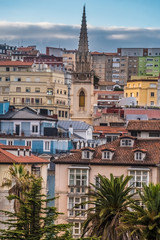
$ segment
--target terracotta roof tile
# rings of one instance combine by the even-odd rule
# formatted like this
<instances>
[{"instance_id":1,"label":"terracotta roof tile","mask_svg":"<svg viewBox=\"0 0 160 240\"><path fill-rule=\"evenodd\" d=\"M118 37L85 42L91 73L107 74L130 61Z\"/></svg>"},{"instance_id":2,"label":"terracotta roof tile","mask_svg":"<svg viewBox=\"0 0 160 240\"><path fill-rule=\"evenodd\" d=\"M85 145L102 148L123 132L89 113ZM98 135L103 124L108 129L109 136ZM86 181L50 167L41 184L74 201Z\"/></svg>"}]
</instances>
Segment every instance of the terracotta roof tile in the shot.
<instances>
[{"instance_id":1,"label":"terracotta roof tile","mask_svg":"<svg viewBox=\"0 0 160 240\"><path fill-rule=\"evenodd\" d=\"M94 130L93 133L100 133L100 132L105 134L106 133L128 133L128 132L125 127L118 127L104 126L94 126Z\"/></svg>"},{"instance_id":2,"label":"terracotta roof tile","mask_svg":"<svg viewBox=\"0 0 160 240\"><path fill-rule=\"evenodd\" d=\"M120 146L120 138L110 143L95 148L93 159L82 159L82 154L80 151L76 153L59 159L55 159L53 163L64 164L75 164L106 165L119 165L140 166L155 166L160 163L160 140L150 139L145 140L143 139L136 139L134 144L133 147ZM147 149L146 156L145 160L135 160L134 157L134 152L132 151L136 149ZM113 148L115 151L113 155L112 160L102 160L102 150L106 148L107 149Z\"/></svg>"},{"instance_id":3,"label":"terracotta roof tile","mask_svg":"<svg viewBox=\"0 0 160 240\"><path fill-rule=\"evenodd\" d=\"M33 62L28 62L14 61L0 61L0 66L27 66L25 67L30 66L34 65L33 64Z\"/></svg>"},{"instance_id":4,"label":"terracotta roof tile","mask_svg":"<svg viewBox=\"0 0 160 240\"><path fill-rule=\"evenodd\" d=\"M38 157L33 155L29 156L16 156L13 154L7 151L2 149L1 147L0 149L0 163L44 163L48 164L49 162L49 161Z\"/></svg>"},{"instance_id":5,"label":"terracotta roof tile","mask_svg":"<svg viewBox=\"0 0 160 240\"><path fill-rule=\"evenodd\" d=\"M137 130L142 131L160 131L160 120L131 120L128 122L127 129L128 130L132 130L137 131L135 130L139 131Z\"/></svg>"}]
</instances>

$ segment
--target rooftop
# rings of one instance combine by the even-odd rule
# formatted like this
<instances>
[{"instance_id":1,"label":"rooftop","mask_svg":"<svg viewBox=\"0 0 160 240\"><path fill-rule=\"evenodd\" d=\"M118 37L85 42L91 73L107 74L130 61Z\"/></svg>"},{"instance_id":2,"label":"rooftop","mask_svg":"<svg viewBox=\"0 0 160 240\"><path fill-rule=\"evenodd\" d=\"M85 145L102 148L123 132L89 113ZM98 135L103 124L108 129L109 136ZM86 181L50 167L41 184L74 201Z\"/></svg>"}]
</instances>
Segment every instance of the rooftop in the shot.
<instances>
[{"instance_id":1,"label":"rooftop","mask_svg":"<svg viewBox=\"0 0 160 240\"><path fill-rule=\"evenodd\" d=\"M159 160L160 152L160 141L158 140L150 140L135 139L134 142L135 140L133 147L120 146L120 138L118 138L118 139L110 143L109 143L96 147L94 152L93 159L82 159L82 150L80 149L75 153L59 159L55 159L53 163L64 164L78 164L103 165L107 165L128 166L140 166L138 167L145 166L155 166L160 163L160 158ZM102 160L102 152L105 148L108 149L114 149L114 154L112 158L112 160ZM135 160L134 157L134 151L137 151L137 149L141 150L142 148L143 152L146 152L146 156L144 160Z\"/></svg>"},{"instance_id":2,"label":"rooftop","mask_svg":"<svg viewBox=\"0 0 160 240\"><path fill-rule=\"evenodd\" d=\"M127 130L142 131L160 131L160 120L131 120L128 122L127 129Z\"/></svg>"}]
</instances>

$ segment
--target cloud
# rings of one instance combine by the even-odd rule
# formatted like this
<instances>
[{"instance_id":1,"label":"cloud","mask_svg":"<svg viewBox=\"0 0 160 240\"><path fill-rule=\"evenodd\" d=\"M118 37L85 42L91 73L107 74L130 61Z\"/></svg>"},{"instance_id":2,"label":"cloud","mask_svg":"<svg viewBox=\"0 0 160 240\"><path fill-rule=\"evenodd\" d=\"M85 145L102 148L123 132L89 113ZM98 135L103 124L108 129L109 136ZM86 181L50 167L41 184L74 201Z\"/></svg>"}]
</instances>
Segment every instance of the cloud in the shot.
<instances>
[{"instance_id":1,"label":"cloud","mask_svg":"<svg viewBox=\"0 0 160 240\"><path fill-rule=\"evenodd\" d=\"M31 45L37 45L37 48L44 52L46 46L62 47L69 49L76 49L78 46L80 26L74 25L53 24L48 22L33 23L15 22L8 22L0 21L0 33L1 31L0 39L1 43L5 43L13 45L24 45L22 46ZM132 27L130 28L122 26L122 27L113 26L107 27L95 27L88 24L88 30L89 46L91 51L104 51L102 52L116 51L117 48L122 47L160 47L160 28L142 28Z\"/></svg>"}]
</instances>

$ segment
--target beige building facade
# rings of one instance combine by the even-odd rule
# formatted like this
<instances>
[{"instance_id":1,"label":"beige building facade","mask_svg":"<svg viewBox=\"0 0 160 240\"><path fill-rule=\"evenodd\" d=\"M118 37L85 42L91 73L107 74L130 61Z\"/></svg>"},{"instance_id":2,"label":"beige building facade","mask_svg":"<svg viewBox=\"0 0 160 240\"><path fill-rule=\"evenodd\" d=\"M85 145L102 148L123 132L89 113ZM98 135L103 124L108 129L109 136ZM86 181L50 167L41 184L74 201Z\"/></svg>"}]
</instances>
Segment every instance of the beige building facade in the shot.
<instances>
[{"instance_id":1,"label":"beige building facade","mask_svg":"<svg viewBox=\"0 0 160 240\"><path fill-rule=\"evenodd\" d=\"M10 105L14 105L15 107L20 108L25 106L29 106L37 110L44 109L48 111L47 114L50 115L57 114L59 118L64 120L69 118L68 92L68 88L65 84L65 77L63 72L55 71L51 71L50 69L41 67L41 69L33 63L6 62L0 62L0 101L10 101Z\"/></svg>"}]
</instances>

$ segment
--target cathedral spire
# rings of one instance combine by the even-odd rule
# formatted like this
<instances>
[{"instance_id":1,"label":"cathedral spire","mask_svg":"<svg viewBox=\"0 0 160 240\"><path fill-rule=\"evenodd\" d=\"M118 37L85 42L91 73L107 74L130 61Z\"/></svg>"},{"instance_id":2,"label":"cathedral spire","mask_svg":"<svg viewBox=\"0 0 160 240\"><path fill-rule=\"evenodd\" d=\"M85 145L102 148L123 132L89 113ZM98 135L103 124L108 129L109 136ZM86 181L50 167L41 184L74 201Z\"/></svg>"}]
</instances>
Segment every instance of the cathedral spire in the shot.
<instances>
[{"instance_id":1,"label":"cathedral spire","mask_svg":"<svg viewBox=\"0 0 160 240\"><path fill-rule=\"evenodd\" d=\"M79 44L78 51L82 53L82 52L85 53L89 51L88 48L88 42L87 27L86 19L85 4L83 8L83 13L81 27L79 40Z\"/></svg>"}]
</instances>

